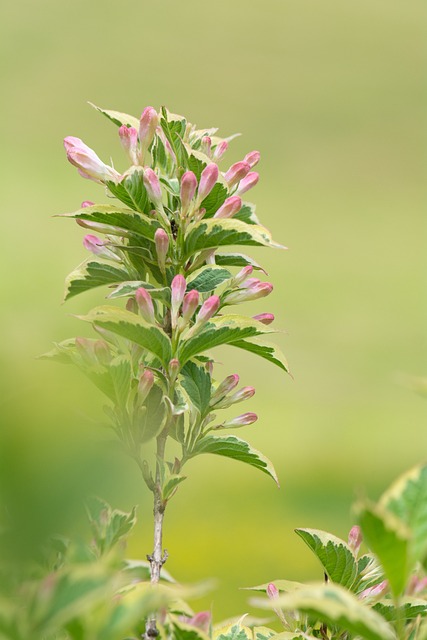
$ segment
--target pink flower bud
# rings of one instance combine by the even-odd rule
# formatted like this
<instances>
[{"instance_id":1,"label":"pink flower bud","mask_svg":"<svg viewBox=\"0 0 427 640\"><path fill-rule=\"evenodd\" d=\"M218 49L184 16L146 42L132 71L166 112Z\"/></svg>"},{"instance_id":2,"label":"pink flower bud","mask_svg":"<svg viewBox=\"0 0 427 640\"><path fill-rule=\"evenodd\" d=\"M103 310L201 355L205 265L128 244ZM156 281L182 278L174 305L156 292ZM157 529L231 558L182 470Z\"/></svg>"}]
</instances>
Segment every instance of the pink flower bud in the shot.
<instances>
[{"instance_id":1,"label":"pink flower bud","mask_svg":"<svg viewBox=\"0 0 427 640\"><path fill-rule=\"evenodd\" d=\"M254 150L246 155L244 159L244 163L245 161L252 169L259 162L260 158L260 152Z\"/></svg>"},{"instance_id":2,"label":"pink flower bud","mask_svg":"<svg viewBox=\"0 0 427 640\"><path fill-rule=\"evenodd\" d=\"M93 180L100 183L111 181L118 182L120 178L120 174L111 167L104 164L93 150L83 143L81 139L71 136L64 138L64 145L69 162L77 168L82 177Z\"/></svg>"},{"instance_id":3,"label":"pink flower bud","mask_svg":"<svg viewBox=\"0 0 427 640\"><path fill-rule=\"evenodd\" d=\"M186 282L185 278L181 274L177 274L173 279L171 285L171 319L173 329L176 325L180 307L183 301L186 289Z\"/></svg>"},{"instance_id":4,"label":"pink flower bud","mask_svg":"<svg viewBox=\"0 0 427 640\"><path fill-rule=\"evenodd\" d=\"M105 246L104 242L101 239L94 235L89 234L84 237L83 242L84 247L93 254L105 259L120 262L119 256Z\"/></svg>"},{"instance_id":5,"label":"pink flower bud","mask_svg":"<svg viewBox=\"0 0 427 640\"><path fill-rule=\"evenodd\" d=\"M255 393L255 387L248 386L244 387L232 395L228 395L224 397L220 400L214 403L215 409L229 408L228 407L239 402L241 402L251 398Z\"/></svg>"},{"instance_id":6,"label":"pink flower bud","mask_svg":"<svg viewBox=\"0 0 427 640\"><path fill-rule=\"evenodd\" d=\"M210 360L205 363L205 368L209 375L212 376L213 372L213 362L214 361Z\"/></svg>"},{"instance_id":7,"label":"pink flower bud","mask_svg":"<svg viewBox=\"0 0 427 640\"><path fill-rule=\"evenodd\" d=\"M274 583L269 583L266 590L267 596L271 599L277 599L279 596L279 592L277 588Z\"/></svg>"},{"instance_id":8,"label":"pink flower bud","mask_svg":"<svg viewBox=\"0 0 427 640\"><path fill-rule=\"evenodd\" d=\"M179 373L180 369L180 364L178 359L175 358L170 360L168 370L170 378L169 382L171 386L172 385L173 385Z\"/></svg>"},{"instance_id":9,"label":"pink flower bud","mask_svg":"<svg viewBox=\"0 0 427 640\"><path fill-rule=\"evenodd\" d=\"M115 226L105 224L83 219L77 218L76 222L79 226L101 233L112 234L125 237L129 235L127 231Z\"/></svg>"},{"instance_id":10,"label":"pink flower bud","mask_svg":"<svg viewBox=\"0 0 427 640\"><path fill-rule=\"evenodd\" d=\"M146 369L140 378L138 385L138 399L141 404L145 401L154 384L154 375L152 371L148 369Z\"/></svg>"},{"instance_id":11,"label":"pink flower bud","mask_svg":"<svg viewBox=\"0 0 427 640\"><path fill-rule=\"evenodd\" d=\"M273 322L275 318L273 314L269 313L263 313L253 316L253 319L258 321L265 325L269 325Z\"/></svg>"},{"instance_id":12,"label":"pink flower bud","mask_svg":"<svg viewBox=\"0 0 427 640\"><path fill-rule=\"evenodd\" d=\"M389 581L385 580L380 583L374 586L368 588L363 591L359 594L359 598L363 599L368 598L375 597L384 593L388 588L388 582Z\"/></svg>"},{"instance_id":13,"label":"pink flower bud","mask_svg":"<svg viewBox=\"0 0 427 640\"><path fill-rule=\"evenodd\" d=\"M75 337L75 346L78 353L85 363L90 366L97 365L98 363L95 353L94 346L94 341L81 337Z\"/></svg>"},{"instance_id":14,"label":"pink flower bud","mask_svg":"<svg viewBox=\"0 0 427 640\"><path fill-rule=\"evenodd\" d=\"M229 145L227 141L223 140L214 148L213 155L213 159L216 163L220 160L227 150Z\"/></svg>"},{"instance_id":15,"label":"pink flower bud","mask_svg":"<svg viewBox=\"0 0 427 640\"><path fill-rule=\"evenodd\" d=\"M258 183L259 179L259 174L256 172L249 172L239 183L237 189L235 193L241 195L253 187Z\"/></svg>"},{"instance_id":16,"label":"pink flower bud","mask_svg":"<svg viewBox=\"0 0 427 640\"><path fill-rule=\"evenodd\" d=\"M222 425L222 427L227 428L237 427L241 427L249 425L255 422L258 418L257 414L248 412L228 421L225 421Z\"/></svg>"},{"instance_id":17,"label":"pink flower bud","mask_svg":"<svg viewBox=\"0 0 427 640\"><path fill-rule=\"evenodd\" d=\"M161 228L156 230L154 237L157 255L159 266L162 271L164 271L166 258L169 246L169 238L166 232Z\"/></svg>"},{"instance_id":18,"label":"pink flower bud","mask_svg":"<svg viewBox=\"0 0 427 640\"><path fill-rule=\"evenodd\" d=\"M138 134L137 130L133 127L127 127L126 125L122 125L119 129L119 135L121 143L130 160L134 165L138 165Z\"/></svg>"},{"instance_id":19,"label":"pink flower bud","mask_svg":"<svg viewBox=\"0 0 427 640\"><path fill-rule=\"evenodd\" d=\"M251 275L253 271L253 267L251 265L247 265L240 270L232 280L232 287L236 287L240 285Z\"/></svg>"},{"instance_id":20,"label":"pink flower bud","mask_svg":"<svg viewBox=\"0 0 427 640\"><path fill-rule=\"evenodd\" d=\"M106 341L102 340L97 340L94 344L94 351L96 356L98 360L101 365L108 365L112 358L110 350L108 345Z\"/></svg>"},{"instance_id":21,"label":"pink flower bud","mask_svg":"<svg viewBox=\"0 0 427 640\"><path fill-rule=\"evenodd\" d=\"M83 201L81 204L81 208L86 208L94 205L95 203L91 201Z\"/></svg>"},{"instance_id":22,"label":"pink flower bud","mask_svg":"<svg viewBox=\"0 0 427 640\"><path fill-rule=\"evenodd\" d=\"M209 321L215 314L218 311L221 301L218 295L212 295L203 303L196 318L196 324L199 326Z\"/></svg>"},{"instance_id":23,"label":"pink flower bud","mask_svg":"<svg viewBox=\"0 0 427 640\"><path fill-rule=\"evenodd\" d=\"M216 218L231 218L241 209L242 205L242 199L238 196L232 196L227 198L221 207L217 211L213 217Z\"/></svg>"},{"instance_id":24,"label":"pink flower bud","mask_svg":"<svg viewBox=\"0 0 427 640\"><path fill-rule=\"evenodd\" d=\"M132 298L129 298L126 304L126 310L135 314L139 314L138 313L139 308L136 302L135 298L131 297Z\"/></svg>"},{"instance_id":25,"label":"pink flower bud","mask_svg":"<svg viewBox=\"0 0 427 640\"><path fill-rule=\"evenodd\" d=\"M410 580L406 592L407 595L417 595L422 592L427 588L427 577L421 578L417 575L413 575Z\"/></svg>"},{"instance_id":26,"label":"pink flower bud","mask_svg":"<svg viewBox=\"0 0 427 640\"><path fill-rule=\"evenodd\" d=\"M354 525L351 529L349 533L348 540L348 544L357 557L363 538L361 529L358 525Z\"/></svg>"},{"instance_id":27,"label":"pink flower bud","mask_svg":"<svg viewBox=\"0 0 427 640\"><path fill-rule=\"evenodd\" d=\"M198 194L197 200L199 204L207 197L212 190L215 185L218 178L219 172L217 165L215 163L211 163L205 167L205 168L202 172L199 183Z\"/></svg>"},{"instance_id":28,"label":"pink flower bud","mask_svg":"<svg viewBox=\"0 0 427 640\"><path fill-rule=\"evenodd\" d=\"M159 179L155 172L150 168L148 167L144 169L143 179L144 185L147 191L149 197L152 202L156 205L161 205L162 201L162 193Z\"/></svg>"},{"instance_id":29,"label":"pink flower bud","mask_svg":"<svg viewBox=\"0 0 427 640\"><path fill-rule=\"evenodd\" d=\"M256 281L258 280L253 278L254 282L246 281L239 290L232 292L225 297L224 301L228 304L234 304L254 300L268 295L273 291L273 286L271 283Z\"/></svg>"},{"instance_id":30,"label":"pink flower bud","mask_svg":"<svg viewBox=\"0 0 427 640\"><path fill-rule=\"evenodd\" d=\"M201 151L206 155L210 156L211 150L212 139L208 136L204 136L201 141Z\"/></svg>"},{"instance_id":31,"label":"pink flower bud","mask_svg":"<svg viewBox=\"0 0 427 640\"><path fill-rule=\"evenodd\" d=\"M135 295L136 301L138 305L140 312L142 316L148 323L155 324L155 318L154 307L151 295L145 288L141 287L136 290Z\"/></svg>"},{"instance_id":32,"label":"pink flower bud","mask_svg":"<svg viewBox=\"0 0 427 640\"><path fill-rule=\"evenodd\" d=\"M140 155L140 160L143 160L144 154L148 149L153 140L158 122L158 115L154 108L149 106L144 109L140 119L139 133L140 147L141 145Z\"/></svg>"},{"instance_id":33,"label":"pink flower bud","mask_svg":"<svg viewBox=\"0 0 427 640\"><path fill-rule=\"evenodd\" d=\"M250 170L250 165L243 161L235 163L231 166L229 170L225 173L224 177L230 189L239 182L247 175Z\"/></svg>"},{"instance_id":34,"label":"pink flower bud","mask_svg":"<svg viewBox=\"0 0 427 640\"><path fill-rule=\"evenodd\" d=\"M188 323L191 319L197 308L199 304L200 296L199 292L197 290L193 289L184 296L182 307L182 319L184 323Z\"/></svg>"},{"instance_id":35,"label":"pink flower bud","mask_svg":"<svg viewBox=\"0 0 427 640\"><path fill-rule=\"evenodd\" d=\"M197 188L197 179L195 175L192 171L188 171L183 174L181 181L181 186L180 190L181 200L182 213L185 215L189 207L190 203L194 196Z\"/></svg>"}]
</instances>

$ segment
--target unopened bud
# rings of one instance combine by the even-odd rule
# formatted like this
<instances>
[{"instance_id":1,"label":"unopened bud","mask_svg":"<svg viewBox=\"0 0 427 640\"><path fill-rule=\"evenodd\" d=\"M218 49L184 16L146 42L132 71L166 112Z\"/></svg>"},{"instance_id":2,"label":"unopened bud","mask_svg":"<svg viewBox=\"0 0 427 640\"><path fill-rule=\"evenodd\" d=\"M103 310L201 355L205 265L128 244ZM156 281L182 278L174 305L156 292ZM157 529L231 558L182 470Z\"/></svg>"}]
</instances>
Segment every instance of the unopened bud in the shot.
<instances>
[{"instance_id":1,"label":"unopened bud","mask_svg":"<svg viewBox=\"0 0 427 640\"><path fill-rule=\"evenodd\" d=\"M75 337L75 346L78 353L87 365L97 365L98 363L95 353L94 346L94 341L81 337Z\"/></svg>"},{"instance_id":2,"label":"unopened bud","mask_svg":"<svg viewBox=\"0 0 427 640\"><path fill-rule=\"evenodd\" d=\"M260 158L260 153L261 152L253 150L255 151L250 152L245 156L244 161L245 162L252 168L259 162Z\"/></svg>"},{"instance_id":3,"label":"unopened bud","mask_svg":"<svg viewBox=\"0 0 427 640\"><path fill-rule=\"evenodd\" d=\"M75 222L80 226L100 233L109 234L126 237L129 236L129 232L125 230L115 226L105 224L83 219L78 217Z\"/></svg>"},{"instance_id":4,"label":"unopened bud","mask_svg":"<svg viewBox=\"0 0 427 640\"><path fill-rule=\"evenodd\" d=\"M242 199L238 196L232 196L227 198L221 207L217 211L213 217L216 218L230 218L234 216L241 209L242 205Z\"/></svg>"},{"instance_id":5,"label":"unopened bud","mask_svg":"<svg viewBox=\"0 0 427 640\"><path fill-rule=\"evenodd\" d=\"M187 212L190 204L195 194L197 187L197 179L195 174L191 171L186 171L183 175L181 179L180 196L181 194L181 205L183 216Z\"/></svg>"},{"instance_id":6,"label":"unopened bud","mask_svg":"<svg viewBox=\"0 0 427 640\"><path fill-rule=\"evenodd\" d=\"M138 399L141 404L143 404L152 388L154 383L154 375L152 371L148 369L146 369L140 378L138 385Z\"/></svg>"},{"instance_id":7,"label":"unopened bud","mask_svg":"<svg viewBox=\"0 0 427 640\"><path fill-rule=\"evenodd\" d=\"M225 174L224 177L230 189L239 182L247 175L250 170L250 165L244 161L240 161L232 165L229 169Z\"/></svg>"},{"instance_id":8,"label":"unopened bud","mask_svg":"<svg viewBox=\"0 0 427 640\"><path fill-rule=\"evenodd\" d=\"M359 598L364 599L378 596L383 594L388 588L388 582L389 581L385 580L374 586L368 588L363 591L359 594Z\"/></svg>"},{"instance_id":9,"label":"unopened bud","mask_svg":"<svg viewBox=\"0 0 427 640\"><path fill-rule=\"evenodd\" d=\"M220 298L216 295L212 295L203 303L196 318L196 323L199 327L209 321L215 314L218 310L220 306L221 302Z\"/></svg>"},{"instance_id":10,"label":"unopened bud","mask_svg":"<svg viewBox=\"0 0 427 640\"><path fill-rule=\"evenodd\" d=\"M137 303L136 302L135 298L131 297L132 298L129 298L126 304L126 310L133 313L138 314L138 310L139 308Z\"/></svg>"},{"instance_id":11,"label":"unopened bud","mask_svg":"<svg viewBox=\"0 0 427 640\"><path fill-rule=\"evenodd\" d=\"M226 396L221 400L215 404L215 409L226 408L240 402L250 399L255 393L255 387L248 386L244 387L232 395Z\"/></svg>"},{"instance_id":12,"label":"unopened bud","mask_svg":"<svg viewBox=\"0 0 427 640\"><path fill-rule=\"evenodd\" d=\"M279 596L279 592L277 588L274 583L269 583L267 586L266 592L268 597L273 600L273 599L277 599Z\"/></svg>"},{"instance_id":13,"label":"unopened bud","mask_svg":"<svg viewBox=\"0 0 427 640\"><path fill-rule=\"evenodd\" d=\"M274 320L275 319L274 314L268 313L263 313L253 316L253 319L258 321L265 325L270 325Z\"/></svg>"},{"instance_id":14,"label":"unopened bud","mask_svg":"<svg viewBox=\"0 0 427 640\"><path fill-rule=\"evenodd\" d=\"M197 290L193 289L186 294L183 300L182 307L182 318L183 322L187 324L191 319L197 308L199 304L200 296L199 292Z\"/></svg>"},{"instance_id":15,"label":"unopened bud","mask_svg":"<svg viewBox=\"0 0 427 640\"><path fill-rule=\"evenodd\" d=\"M239 377L237 374L233 374L226 377L218 386L215 391L212 395L212 405L215 401L215 404L221 400L225 396L231 392L239 383Z\"/></svg>"},{"instance_id":16,"label":"unopened bud","mask_svg":"<svg viewBox=\"0 0 427 640\"><path fill-rule=\"evenodd\" d=\"M248 412L240 415L235 418L228 421L225 421L222 425L223 428L243 427L254 423L258 418L257 414Z\"/></svg>"},{"instance_id":17,"label":"unopened bud","mask_svg":"<svg viewBox=\"0 0 427 640\"><path fill-rule=\"evenodd\" d=\"M138 134L137 130L133 127L129 127L123 124L119 129L119 135L122 146L124 149L133 165L138 165L139 162L138 157Z\"/></svg>"},{"instance_id":18,"label":"unopened bud","mask_svg":"<svg viewBox=\"0 0 427 640\"><path fill-rule=\"evenodd\" d=\"M356 556L358 553L363 540L362 532L360 526L354 525L350 530L348 537L348 544Z\"/></svg>"},{"instance_id":19,"label":"unopened bud","mask_svg":"<svg viewBox=\"0 0 427 640\"><path fill-rule=\"evenodd\" d=\"M100 364L104 365L108 365L110 363L112 356L108 344L103 340L97 340L94 344L94 351L97 358Z\"/></svg>"},{"instance_id":20,"label":"unopened bud","mask_svg":"<svg viewBox=\"0 0 427 640\"><path fill-rule=\"evenodd\" d=\"M227 150L229 145L227 141L223 140L214 148L213 153L213 159L216 163L220 160Z\"/></svg>"},{"instance_id":21,"label":"unopened bud","mask_svg":"<svg viewBox=\"0 0 427 640\"><path fill-rule=\"evenodd\" d=\"M75 166L82 177L93 180L98 183L102 183L110 181L118 182L120 178L120 174L111 167L102 162L95 152L80 139L72 136L69 136L64 139L64 145L69 162Z\"/></svg>"},{"instance_id":22,"label":"unopened bud","mask_svg":"<svg viewBox=\"0 0 427 640\"><path fill-rule=\"evenodd\" d=\"M205 368L209 375L212 376L213 372L213 362L212 360L208 360L205 364Z\"/></svg>"},{"instance_id":23,"label":"unopened bud","mask_svg":"<svg viewBox=\"0 0 427 640\"><path fill-rule=\"evenodd\" d=\"M159 179L155 172L150 168L148 167L144 169L143 179L144 185L147 191L149 197L152 202L156 205L161 205L162 201L162 192Z\"/></svg>"},{"instance_id":24,"label":"unopened bud","mask_svg":"<svg viewBox=\"0 0 427 640\"><path fill-rule=\"evenodd\" d=\"M144 319L151 324L155 324L156 320L155 319L154 307L151 295L144 287L141 287L135 291L135 297L141 314Z\"/></svg>"},{"instance_id":25,"label":"unopened bud","mask_svg":"<svg viewBox=\"0 0 427 640\"><path fill-rule=\"evenodd\" d=\"M254 279L254 282L245 282L239 290L232 292L225 297L224 301L228 304L235 304L243 302L250 301L263 297L265 297L271 293L273 289L273 285L271 283L256 281L258 279Z\"/></svg>"},{"instance_id":26,"label":"unopened bud","mask_svg":"<svg viewBox=\"0 0 427 640\"><path fill-rule=\"evenodd\" d=\"M107 248L101 239L94 235L89 234L84 237L83 242L84 247L93 254L98 256L107 260L111 260L120 262L120 259L114 252Z\"/></svg>"},{"instance_id":27,"label":"unopened bud","mask_svg":"<svg viewBox=\"0 0 427 640\"><path fill-rule=\"evenodd\" d=\"M251 265L247 265L240 270L233 279L232 278L231 285L232 287L236 287L240 285L249 278L249 277L253 272L253 268Z\"/></svg>"},{"instance_id":28,"label":"unopened bud","mask_svg":"<svg viewBox=\"0 0 427 640\"><path fill-rule=\"evenodd\" d=\"M141 116L139 129L140 151L140 160L142 163L146 151L147 151L153 140L158 122L158 115L154 108L148 105L144 110Z\"/></svg>"},{"instance_id":29,"label":"unopened bud","mask_svg":"<svg viewBox=\"0 0 427 640\"><path fill-rule=\"evenodd\" d=\"M210 137L208 136L204 136L201 141L201 151L206 155L210 156L211 150L212 141Z\"/></svg>"},{"instance_id":30,"label":"unopened bud","mask_svg":"<svg viewBox=\"0 0 427 640\"><path fill-rule=\"evenodd\" d=\"M83 201L81 204L81 208L86 208L94 205L95 203L91 201Z\"/></svg>"},{"instance_id":31,"label":"unopened bud","mask_svg":"<svg viewBox=\"0 0 427 640\"><path fill-rule=\"evenodd\" d=\"M235 193L241 195L253 187L258 183L259 179L259 174L256 172L249 172L239 183L237 189Z\"/></svg>"},{"instance_id":32,"label":"unopened bud","mask_svg":"<svg viewBox=\"0 0 427 640\"><path fill-rule=\"evenodd\" d=\"M168 250L169 246L169 238L166 232L161 228L156 230L154 238L159 266L162 272L166 271L165 270L165 263Z\"/></svg>"},{"instance_id":33,"label":"unopened bud","mask_svg":"<svg viewBox=\"0 0 427 640\"><path fill-rule=\"evenodd\" d=\"M175 358L171 360L170 359L168 371L169 369L170 383L172 384L174 383L179 372L180 368L180 364L178 359Z\"/></svg>"},{"instance_id":34,"label":"unopened bud","mask_svg":"<svg viewBox=\"0 0 427 640\"><path fill-rule=\"evenodd\" d=\"M208 164L202 172L199 183L197 201L199 205L209 194L212 190L215 185L218 178L219 172L217 165L214 163L210 163L212 164Z\"/></svg>"},{"instance_id":35,"label":"unopened bud","mask_svg":"<svg viewBox=\"0 0 427 640\"><path fill-rule=\"evenodd\" d=\"M177 274L173 279L171 285L171 315L172 327L174 328L176 325L180 307L183 301L186 289L186 282L185 278L181 274Z\"/></svg>"}]
</instances>

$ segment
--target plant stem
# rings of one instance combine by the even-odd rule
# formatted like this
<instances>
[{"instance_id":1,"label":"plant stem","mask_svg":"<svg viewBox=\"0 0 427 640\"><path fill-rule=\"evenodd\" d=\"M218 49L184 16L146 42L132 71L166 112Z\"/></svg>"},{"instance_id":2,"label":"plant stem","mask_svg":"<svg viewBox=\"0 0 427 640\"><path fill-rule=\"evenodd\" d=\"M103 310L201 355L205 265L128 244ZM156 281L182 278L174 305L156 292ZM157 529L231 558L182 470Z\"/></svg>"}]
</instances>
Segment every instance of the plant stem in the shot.
<instances>
[{"instance_id":1,"label":"plant stem","mask_svg":"<svg viewBox=\"0 0 427 640\"><path fill-rule=\"evenodd\" d=\"M164 457L167 434L167 430L165 430L157 437L157 457L155 486L153 491L154 499L153 513L154 517L154 541L152 554L147 556L150 563L150 581L153 586L159 583L161 573L161 569L167 558L167 551L163 552L162 545L163 527L163 523L165 508L165 504L162 498L161 492L162 476L162 466L164 462ZM147 619L145 634L145 640L151 640L158 636L158 632L155 614Z\"/></svg>"}]
</instances>

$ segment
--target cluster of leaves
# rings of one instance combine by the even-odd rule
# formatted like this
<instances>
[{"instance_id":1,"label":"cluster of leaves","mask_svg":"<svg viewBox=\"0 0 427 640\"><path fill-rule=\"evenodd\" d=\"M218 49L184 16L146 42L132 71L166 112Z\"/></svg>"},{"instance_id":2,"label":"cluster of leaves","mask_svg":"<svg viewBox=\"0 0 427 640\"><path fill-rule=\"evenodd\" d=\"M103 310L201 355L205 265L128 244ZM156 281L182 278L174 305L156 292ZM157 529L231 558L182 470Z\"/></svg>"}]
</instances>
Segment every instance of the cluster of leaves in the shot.
<instances>
[{"instance_id":1,"label":"cluster of leaves","mask_svg":"<svg viewBox=\"0 0 427 640\"><path fill-rule=\"evenodd\" d=\"M427 640L427 464L415 468L395 482L383 495L377 504L365 501L355 505L359 524L350 531L348 543L324 531L308 529L297 529L297 533L321 562L326 582L306 585L296 582L278 580L252 589L268 593L269 600L255 599L253 603L261 607L275 610L285 629L277 638L292 640L316 638L339 640L363 639L368 640ZM359 556L362 538L370 551Z\"/></svg>"},{"instance_id":2,"label":"cluster of leaves","mask_svg":"<svg viewBox=\"0 0 427 640\"><path fill-rule=\"evenodd\" d=\"M182 468L188 460L201 453L212 453L240 460L261 470L278 481L271 462L244 440L233 435L222 435L219 431L251 424L258 416L248 412L228 421L217 418L217 411L252 396L254 391L250 386L233 392L239 378L235 375L218 382L212 378L213 360L206 352L217 346L226 344L254 353L287 371L286 361L278 349L264 340L272 331L272 313L251 317L225 312L232 305L267 295L273 286L250 276L254 270L262 271L261 266L245 254L223 251L224 247L245 246L279 247L259 222L253 205L242 201L240 195L257 181L258 174L247 171L260 159L257 151L222 174L216 165L228 145L228 140L217 137L214 129L198 130L184 118L170 113L163 107L159 115L149 106L139 121L132 116L114 111L97 109L119 127L120 138L133 164L123 175L103 164L96 154L77 138L65 138L68 157L82 175L104 185L107 196L115 200L114 204L83 203L82 208L64 216L76 220L80 225L105 236L104 241L92 235L86 236L84 245L94 254L67 277L65 299L103 284L111 287L110 300L127 300L125 309L115 305L97 307L81 319L91 324L101 337L96 340L77 338L61 342L46 356L79 366L113 404L108 411L114 429L127 451L139 465L146 483L165 505L184 478ZM156 456L157 474L146 456L145 443L156 438L162 445ZM166 460L163 455L165 442L169 437L178 443L182 453Z\"/></svg>"}]
</instances>

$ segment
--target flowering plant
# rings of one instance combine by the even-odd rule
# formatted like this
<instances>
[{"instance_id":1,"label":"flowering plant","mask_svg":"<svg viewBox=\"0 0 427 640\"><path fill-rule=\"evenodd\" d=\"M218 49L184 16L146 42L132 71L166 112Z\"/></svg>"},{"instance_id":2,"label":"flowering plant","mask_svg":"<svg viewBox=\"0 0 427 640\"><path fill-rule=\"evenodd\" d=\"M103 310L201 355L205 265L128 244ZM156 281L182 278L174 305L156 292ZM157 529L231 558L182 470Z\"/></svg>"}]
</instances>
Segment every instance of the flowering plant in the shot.
<instances>
[{"instance_id":1,"label":"flowering plant","mask_svg":"<svg viewBox=\"0 0 427 640\"><path fill-rule=\"evenodd\" d=\"M69 135L64 142L67 157L81 176L105 186L107 196L114 199L113 204L95 204L86 200L78 211L64 215L90 231L83 241L91 256L67 277L65 300L102 284L111 287L109 301L126 301L125 309L117 305L99 306L80 318L91 324L100 337L96 339L77 338L57 344L49 356L79 366L112 403L108 409L112 427L127 453L135 460L154 499L154 548L149 557L152 583L157 583L166 557L162 549L162 531L165 508L185 478L183 471L189 460L207 452L240 460L259 469L278 482L272 462L242 439L227 432L256 422L256 413L246 412L231 418L221 418L219 412L252 397L256 390L249 386L238 389L239 375L233 374L218 382L213 379L214 362L209 350L227 344L255 354L287 371L287 363L279 350L264 339L272 331L273 314L264 312L249 318L229 308L270 295L273 287L253 275L264 270L249 256L223 248L246 246L281 247L258 221L254 206L241 197L258 182L258 173L252 170L261 157L258 151L249 152L243 160L220 172L219 165L231 140L218 137L216 129L199 129L163 107L159 113L147 106L139 120L127 114L96 108L118 126L118 135L131 166L122 174L103 162L81 139ZM156 618L148 619L146 637L156 633ZM156 456L151 460L145 443L156 440ZM169 453L167 445L172 440L179 444L179 453Z\"/></svg>"}]
</instances>

